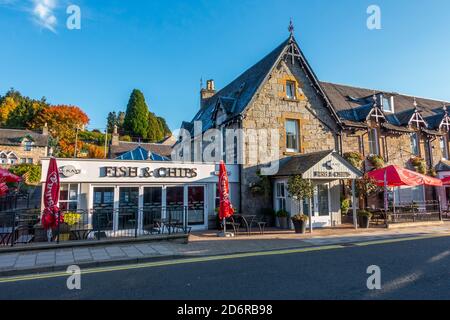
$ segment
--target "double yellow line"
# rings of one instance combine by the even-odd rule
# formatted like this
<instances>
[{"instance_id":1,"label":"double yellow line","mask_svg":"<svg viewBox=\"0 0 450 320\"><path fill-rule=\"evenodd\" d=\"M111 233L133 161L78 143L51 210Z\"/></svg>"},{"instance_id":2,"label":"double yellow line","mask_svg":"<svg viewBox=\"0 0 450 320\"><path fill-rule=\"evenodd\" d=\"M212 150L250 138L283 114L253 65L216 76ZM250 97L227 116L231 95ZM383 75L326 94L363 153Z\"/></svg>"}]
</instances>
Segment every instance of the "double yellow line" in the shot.
<instances>
[{"instance_id":1,"label":"double yellow line","mask_svg":"<svg viewBox=\"0 0 450 320\"><path fill-rule=\"evenodd\" d=\"M349 244L345 245L331 245L293 249L287 249L271 251L267 251L222 255L202 257L187 258L172 260L153 262L116 266L85 269L81 271L82 275L100 273L138 269L187 264L226 260L254 257L269 256L291 254L311 252L349 248ZM355 247L360 247L401 242L421 240L436 238L450 237L450 234L440 234L438 235L432 235L393 239L381 240L377 240L350 244ZM69 277L68 273L63 271L59 272L20 276L14 277L0 278L0 283L6 283L26 281L64 277Z\"/></svg>"}]
</instances>

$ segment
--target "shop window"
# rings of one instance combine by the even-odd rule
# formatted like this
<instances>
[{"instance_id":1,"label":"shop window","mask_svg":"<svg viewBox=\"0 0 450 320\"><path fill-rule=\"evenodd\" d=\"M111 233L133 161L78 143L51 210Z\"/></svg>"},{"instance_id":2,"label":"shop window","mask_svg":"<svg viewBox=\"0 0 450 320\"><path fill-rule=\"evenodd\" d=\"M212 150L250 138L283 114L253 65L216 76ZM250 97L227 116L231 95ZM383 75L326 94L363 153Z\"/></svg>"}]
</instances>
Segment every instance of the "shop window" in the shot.
<instances>
[{"instance_id":1,"label":"shop window","mask_svg":"<svg viewBox=\"0 0 450 320\"><path fill-rule=\"evenodd\" d=\"M286 210L286 187L285 183L276 183L276 209L279 210Z\"/></svg>"},{"instance_id":2,"label":"shop window","mask_svg":"<svg viewBox=\"0 0 450 320\"><path fill-rule=\"evenodd\" d=\"M369 141L369 150L370 154L375 155L379 155L379 146L378 133L376 128L372 128L374 129L369 129L368 139Z\"/></svg>"},{"instance_id":3,"label":"shop window","mask_svg":"<svg viewBox=\"0 0 450 320\"><path fill-rule=\"evenodd\" d=\"M299 124L298 120L288 119L287 119L285 123L286 137L286 151L295 153L299 152Z\"/></svg>"},{"instance_id":4,"label":"shop window","mask_svg":"<svg viewBox=\"0 0 450 320\"><path fill-rule=\"evenodd\" d=\"M62 211L77 211L78 207L78 201L79 185L77 184L61 184L59 206Z\"/></svg>"},{"instance_id":5,"label":"shop window","mask_svg":"<svg viewBox=\"0 0 450 320\"><path fill-rule=\"evenodd\" d=\"M289 99L296 99L296 83L293 81L286 81L286 97Z\"/></svg>"},{"instance_id":6,"label":"shop window","mask_svg":"<svg viewBox=\"0 0 450 320\"><path fill-rule=\"evenodd\" d=\"M417 133L413 133L410 138L411 146L411 153L414 155L418 156L420 155L419 150L419 137Z\"/></svg>"},{"instance_id":7,"label":"shop window","mask_svg":"<svg viewBox=\"0 0 450 320\"><path fill-rule=\"evenodd\" d=\"M447 138L444 136L443 135L440 139L440 148L442 153L442 157L445 159L447 159L449 158L448 151L448 147Z\"/></svg>"}]
</instances>

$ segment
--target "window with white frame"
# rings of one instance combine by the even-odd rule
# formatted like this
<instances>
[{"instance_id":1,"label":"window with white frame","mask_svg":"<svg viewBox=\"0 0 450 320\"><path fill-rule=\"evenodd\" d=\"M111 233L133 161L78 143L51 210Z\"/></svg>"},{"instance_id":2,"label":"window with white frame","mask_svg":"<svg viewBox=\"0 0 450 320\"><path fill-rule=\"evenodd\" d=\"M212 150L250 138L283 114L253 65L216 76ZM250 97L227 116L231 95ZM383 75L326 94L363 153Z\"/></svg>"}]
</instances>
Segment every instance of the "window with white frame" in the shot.
<instances>
[{"instance_id":1,"label":"window with white frame","mask_svg":"<svg viewBox=\"0 0 450 320\"><path fill-rule=\"evenodd\" d=\"M442 153L442 157L445 159L447 159L449 158L448 151L448 145L447 138L446 136L442 136L441 138L440 136L440 148Z\"/></svg>"},{"instance_id":2,"label":"window with white frame","mask_svg":"<svg viewBox=\"0 0 450 320\"><path fill-rule=\"evenodd\" d=\"M287 119L285 123L286 137L286 151L289 152L295 152L293 153L299 152L299 124L298 120L288 119Z\"/></svg>"},{"instance_id":3,"label":"window with white frame","mask_svg":"<svg viewBox=\"0 0 450 320\"><path fill-rule=\"evenodd\" d=\"M77 211L78 207L78 203L79 185L77 184L61 184L60 192L59 207L62 211Z\"/></svg>"},{"instance_id":4,"label":"window with white frame","mask_svg":"<svg viewBox=\"0 0 450 320\"><path fill-rule=\"evenodd\" d=\"M382 103L382 107L384 112L394 113L394 99L393 95L392 97L383 96Z\"/></svg>"},{"instance_id":5,"label":"window with white frame","mask_svg":"<svg viewBox=\"0 0 450 320\"><path fill-rule=\"evenodd\" d=\"M277 182L276 185L276 209L279 210L286 210L286 186L284 182Z\"/></svg>"},{"instance_id":6,"label":"window with white frame","mask_svg":"<svg viewBox=\"0 0 450 320\"><path fill-rule=\"evenodd\" d=\"M372 128L374 129L369 129L368 137L369 143L369 150L370 154L377 155L379 155L379 149L378 132L376 128Z\"/></svg>"},{"instance_id":7,"label":"window with white frame","mask_svg":"<svg viewBox=\"0 0 450 320\"><path fill-rule=\"evenodd\" d=\"M296 83L293 81L286 81L286 97L289 99L296 99Z\"/></svg>"}]
</instances>

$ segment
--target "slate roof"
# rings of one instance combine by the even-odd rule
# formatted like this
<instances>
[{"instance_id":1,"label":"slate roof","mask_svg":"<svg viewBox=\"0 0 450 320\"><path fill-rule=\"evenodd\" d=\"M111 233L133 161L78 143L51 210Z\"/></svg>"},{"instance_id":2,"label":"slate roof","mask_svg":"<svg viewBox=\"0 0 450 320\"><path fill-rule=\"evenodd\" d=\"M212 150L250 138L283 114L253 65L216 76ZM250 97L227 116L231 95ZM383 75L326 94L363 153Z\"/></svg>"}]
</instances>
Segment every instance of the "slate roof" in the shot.
<instances>
[{"instance_id":1,"label":"slate roof","mask_svg":"<svg viewBox=\"0 0 450 320\"><path fill-rule=\"evenodd\" d=\"M233 81L210 98L204 100L204 108L199 111L191 122L198 121L202 121L204 131L213 127L213 123L212 116L218 101L224 103L224 107L229 113L230 117L236 116L242 113L250 102L260 86L271 71L277 61L284 52L291 39L289 38L281 44L274 50L257 63L243 73ZM184 124L186 129L193 127Z\"/></svg>"},{"instance_id":2,"label":"slate roof","mask_svg":"<svg viewBox=\"0 0 450 320\"><path fill-rule=\"evenodd\" d=\"M357 122L363 121L362 118L366 111L368 101L375 94L382 94L387 97L394 96L394 109L395 113L391 113L385 112L386 119L391 124L395 126L407 126L408 123L415 111L414 100L417 102L417 108L424 119L429 125L429 129L437 129L444 116L443 104L450 105L449 102L423 98L415 98L412 96L405 95L394 92L383 91L356 87L326 82L319 82L337 113L344 121Z\"/></svg>"},{"instance_id":3,"label":"slate roof","mask_svg":"<svg viewBox=\"0 0 450 320\"><path fill-rule=\"evenodd\" d=\"M127 152L123 154L116 158L118 160L131 160L142 161L146 160L155 161L169 161L169 159L158 154L148 151L139 145L138 147L133 150Z\"/></svg>"},{"instance_id":4,"label":"slate roof","mask_svg":"<svg viewBox=\"0 0 450 320\"><path fill-rule=\"evenodd\" d=\"M128 152L135 150L138 146L149 152L165 157L170 158L172 150L172 145L167 145L155 143L148 143L126 142L120 141L118 145L110 145L110 158L115 159Z\"/></svg>"},{"instance_id":5,"label":"slate roof","mask_svg":"<svg viewBox=\"0 0 450 320\"><path fill-rule=\"evenodd\" d=\"M437 129L444 116L443 109L443 101L414 97L397 93L318 81L316 76L309 65L300 48L298 48L300 57L316 88L322 95L337 123L344 126L364 128L368 126L365 123L367 117L374 105L373 96L381 94L387 97L394 97L394 113L384 112L387 122L386 129L390 128L397 131L409 132L407 125L415 110L414 101L417 100L417 108L424 119L433 118L428 129ZM218 106L221 105L227 113L227 121L242 114L274 67L277 62L287 51L291 43L295 41L294 37L290 37L262 59L243 73L213 96L204 100L202 105L204 106L195 116L191 122L183 122L182 127L193 133L193 121L201 121L205 132L214 126L213 118ZM449 107L450 102L445 102Z\"/></svg>"},{"instance_id":6,"label":"slate roof","mask_svg":"<svg viewBox=\"0 0 450 320\"><path fill-rule=\"evenodd\" d=\"M304 173L320 161L335 151L331 150L326 150L328 151L323 151L306 154L284 158L280 160L279 170L276 176L288 176L300 174Z\"/></svg>"},{"instance_id":7,"label":"slate roof","mask_svg":"<svg viewBox=\"0 0 450 320\"><path fill-rule=\"evenodd\" d=\"M29 136L34 142L36 147L44 147L48 146L49 136L43 134L28 130L4 129L0 129L0 145L17 146L21 144L23 138Z\"/></svg>"}]
</instances>

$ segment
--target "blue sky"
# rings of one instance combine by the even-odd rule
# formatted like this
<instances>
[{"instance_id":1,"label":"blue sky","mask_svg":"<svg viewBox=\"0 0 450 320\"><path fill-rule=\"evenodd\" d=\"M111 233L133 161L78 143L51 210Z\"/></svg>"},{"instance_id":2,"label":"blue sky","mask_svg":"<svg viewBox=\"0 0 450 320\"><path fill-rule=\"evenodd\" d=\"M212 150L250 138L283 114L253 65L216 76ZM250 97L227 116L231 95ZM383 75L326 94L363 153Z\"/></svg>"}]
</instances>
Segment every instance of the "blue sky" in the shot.
<instances>
[{"instance_id":1,"label":"blue sky","mask_svg":"<svg viewBox=\"0 0 450 320\"><path fill-rule=\"evenodd\" d=\"M296 38L320 80L393 91L414 95L450 101L450 24L448 20L450 0L421 1L417 0L370 0L311 1L301 0L173 0L169 1L145 0L72 1L60 0L0 0L0 95L12 87L33 98L47 97L49 103L77 105L84 109L91 119L90 128L105 128L106 116L110 110L125 110L129 95L134 87L142 90L152 111L166 118L172 129L178 128L182 120L190 120L198 109L200 77L216 79L216 87L221 88L273 49L288 37L287 27L291 16L294 22ZM77 4L81 9L81 30L67 30L66 25L66 9L69 4ZM373 3L381 7L382 30L371 30L366 27L367 7Z\"/></svg>"}]
</instances>

